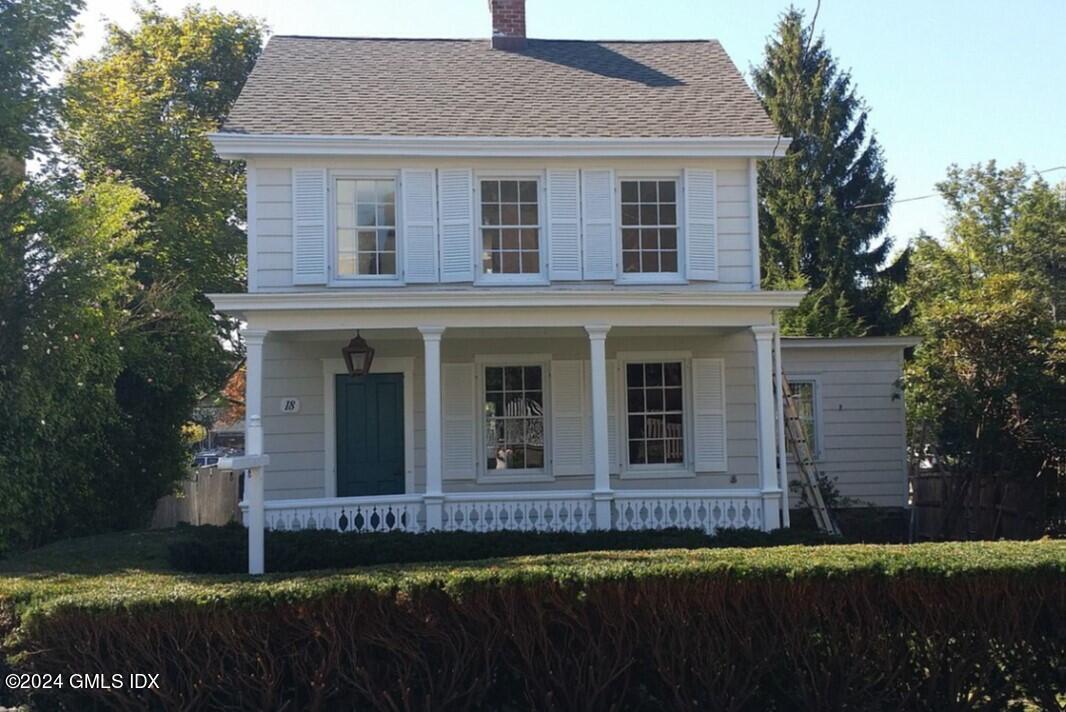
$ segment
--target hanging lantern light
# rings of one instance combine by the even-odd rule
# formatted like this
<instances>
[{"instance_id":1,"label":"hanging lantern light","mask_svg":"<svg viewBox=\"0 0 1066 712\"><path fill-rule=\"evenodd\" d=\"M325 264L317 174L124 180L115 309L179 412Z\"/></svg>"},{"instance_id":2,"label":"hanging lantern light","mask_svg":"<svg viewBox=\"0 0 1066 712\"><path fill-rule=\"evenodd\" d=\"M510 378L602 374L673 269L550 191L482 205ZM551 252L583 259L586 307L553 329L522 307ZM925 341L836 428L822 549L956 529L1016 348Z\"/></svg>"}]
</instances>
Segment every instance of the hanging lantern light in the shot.
<instances>
[{"instance_id":1,"label":"hanging lantern light","mask_svg":"<svg viewBox=\"0 0 1066 712\"><path fill-rule=\"evenodd\" d=\"M341 350L347 367L348 372L351 376L356 377L367 375L370 371L375 351L358 332L350 341L347 346Z\"/></svg>"}]
</instances>

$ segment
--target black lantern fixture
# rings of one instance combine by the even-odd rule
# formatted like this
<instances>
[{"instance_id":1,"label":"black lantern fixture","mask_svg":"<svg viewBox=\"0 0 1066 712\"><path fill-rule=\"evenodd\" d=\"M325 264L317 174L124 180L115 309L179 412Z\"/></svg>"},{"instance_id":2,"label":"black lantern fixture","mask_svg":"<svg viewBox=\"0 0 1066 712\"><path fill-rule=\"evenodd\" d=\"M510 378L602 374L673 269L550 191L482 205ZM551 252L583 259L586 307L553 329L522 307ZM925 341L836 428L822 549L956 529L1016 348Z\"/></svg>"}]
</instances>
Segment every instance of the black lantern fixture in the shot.
<instances>
[{"instance_id":1,"label":"black lantern fixture","mask_svg":"<svg viewBox=\"0 0 1066 712\"><path fill-rule=\"evenodd\" d=\"M343 348L342 352L349 374L354 377L363 376L369 374L375 351L360 335L358 330L356 336L350 340L347 346Z\"/></svg>"}]
</instances>

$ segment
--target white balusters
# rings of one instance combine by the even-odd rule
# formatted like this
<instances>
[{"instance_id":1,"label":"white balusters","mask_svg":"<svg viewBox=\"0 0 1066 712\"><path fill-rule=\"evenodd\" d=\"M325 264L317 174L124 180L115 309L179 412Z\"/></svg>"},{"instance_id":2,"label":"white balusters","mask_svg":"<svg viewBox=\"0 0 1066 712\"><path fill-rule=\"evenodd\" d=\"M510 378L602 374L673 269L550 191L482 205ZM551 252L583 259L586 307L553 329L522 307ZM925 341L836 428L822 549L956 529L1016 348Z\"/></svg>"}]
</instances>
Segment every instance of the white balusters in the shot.
<instances>
[{"instance_id":1,"label":"white balusters","mask_svg":"<svg viewBox=\"0 0 1066 712\"><path fill-rule=\"evenodd\" d=\"M500 493L494 496L478 495L445 495L443 528L450 531L472 531L481 532L507 530L530 531L587 531L593 527L593 502L590 493L531 494L527 493L514 494Z\"/></svg>"},{"instance_id":2,"label":"white balusters","mask_svg":"<svg viewBox=\"0 0 1066 712\"><path fill-rule=\"evenodd\" d=\"M647 493L618 491L614 502L613 525L615 529L630 530L672 528L696 528L711 533L720 528L737 528L741 527L762 528L761 499L752 497L723 495L713 496L698 492L663 496L651 495Z\"/></svg>"}]
</instances>

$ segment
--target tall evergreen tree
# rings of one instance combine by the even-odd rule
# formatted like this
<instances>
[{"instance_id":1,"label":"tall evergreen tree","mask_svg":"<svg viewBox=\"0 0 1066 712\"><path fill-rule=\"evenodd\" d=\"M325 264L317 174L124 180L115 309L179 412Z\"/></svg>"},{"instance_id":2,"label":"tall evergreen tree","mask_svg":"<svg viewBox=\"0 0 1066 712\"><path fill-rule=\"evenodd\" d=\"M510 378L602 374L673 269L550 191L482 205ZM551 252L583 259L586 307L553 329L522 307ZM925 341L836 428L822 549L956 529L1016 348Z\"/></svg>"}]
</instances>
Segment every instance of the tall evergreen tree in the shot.
<instances>
[{"instance_id":1,"label":"tall evergreen tree","mask_svg":"<svg viewBox=\"0 0 1066 712\"><path fill-rule=\"evenodd\" d=\"M766 45L764 63L753 72L754 87L771 119L792 142L783 159L763 161L759 169L760 215L764 285L771 288L809 288L809 296L783 323L793 333L834 336L897 331L903 315L890 313L887 293L906 276L906 253L895 264L885 267L893 243L885 233L895 182L886 174L882 149L868 127L868 109L855 90L850 73L840 68L821 36L815 37L801 10L790 8L780 19L775 34Z\"/></svg>"}]
</instances>

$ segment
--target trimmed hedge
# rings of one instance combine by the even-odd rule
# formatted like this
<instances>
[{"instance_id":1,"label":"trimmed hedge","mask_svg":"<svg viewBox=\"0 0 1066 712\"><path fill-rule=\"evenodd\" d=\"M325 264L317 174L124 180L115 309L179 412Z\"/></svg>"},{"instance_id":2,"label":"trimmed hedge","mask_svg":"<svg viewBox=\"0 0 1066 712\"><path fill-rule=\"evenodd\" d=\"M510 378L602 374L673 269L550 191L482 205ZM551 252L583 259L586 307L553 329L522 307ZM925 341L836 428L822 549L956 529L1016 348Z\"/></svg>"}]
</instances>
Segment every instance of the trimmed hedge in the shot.
<instances>
[{"instance_id":1,"label":"trimmed hedge","mask_svg":"<svg viewBox=\"0 0 1066 712\"><path fill-rule=\"evenodd\" d=\"M115 581L84 581L80 592L49 598L35 597L30 583L11 600L22 619L9 644L19 671L46 673L141 671L160 674L160 689L131 692L56 690L30 700L41 707L184 710L242 709L733 710L1000 710L1022 705L1056 710L1066 682L1066 542L1001 542L876 546L858 545L585 553L464 565L377 569L298 578L174 577L143 575Z\"/></svg>"},{"instance_id":2,"label":"trimmed hedge","mask_svg":"<svg viewBox=\"0 0 1066 712\"><path fill-rule=\"evenodd\" d=\"M265 547L266 567L269 572L293 572L389 564L424 562L467 561L505 557L599 551L725 547L758 547L791 544L840 543L839 539L813 531L781 529L768 533L753 529L725 529L712 536L696 529L666 529L662 530L566 532L528 532L504 531L483 533L459 532L403 533L345 533L323 530L267 531ZM168 545L168 559L172 569L196 573L245 573L247 569L247 530L239 525L183 527L179 538Z\"/></svg>"}]
</instances>

